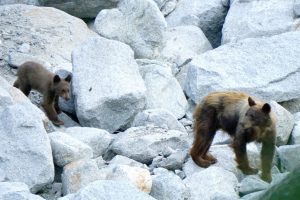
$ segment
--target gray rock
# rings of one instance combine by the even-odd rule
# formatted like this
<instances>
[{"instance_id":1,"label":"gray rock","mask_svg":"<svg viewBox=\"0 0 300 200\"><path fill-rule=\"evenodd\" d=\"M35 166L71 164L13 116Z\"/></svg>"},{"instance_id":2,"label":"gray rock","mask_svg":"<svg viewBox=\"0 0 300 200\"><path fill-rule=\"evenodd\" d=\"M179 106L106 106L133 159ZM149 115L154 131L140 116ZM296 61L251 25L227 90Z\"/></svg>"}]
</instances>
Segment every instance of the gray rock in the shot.
<instances>
[{"instance_id":1,"label":"gray rock","mask_svg":"<svg viewBox=\"0 0 300 200\"><path fill-rule=\"evenodd\" d=\"M144 126L151 125L163 128L170 130L177 130L183 132L185 132L185 128L170 111L163 109L149 109L141 112L136 115L132 124L132 126L136 127L139 126Z\"/></svg>"},{"instance_id":2,"label":"gray rock","mask_svg":"<svg viewBox=\"0 0 300 200\"><path fill-rule=\"evenodd\" d=\"M186 93L194 102L198 102L205 96L212 91L235 90L247 92L252 95L265 100L285 101L290 99L299 98L300 88L296 83L300 78L300 63L297 58L300 53L296 47L300 45L300 32L290 32L267 38L254 38L242 40L236 43L231 43L205 53L195 58L189 63L189 67L185 89Z\"/></svg>"},{"instance_id":3,"label":"gray rock","mask_svg":"<svg viewBox=\"0 0 300 200\"><path fill-rule=\"evenodd\" d=\"M300 144L300 119L296 119L296 120L291 136L291 143L294 144ZM294 114L295 118L296 118L296 117ZM298 114L300 114L299 112Z\"/></svg>"},{"instance_id":4,"label":"gray rock","mask_svg":"<svg viewBox=\"0 0 300 200\"><path fill-rule=\"evenodd\" d=\"M75 194L71 194L59 199L60 200L88 200L86 199L93 200L115 200L119 199L126 200L131 200L135 199L142 200L155 200L155 199L145 193L140 191L132 184L128 182L124 181L123 181L101 180L100 181L96 181L90 184Z\"/></svg>"},{"instance_id":5,"label":"gray rock","mask_svg":"<svg viewBox=\"0 0 300 200\"><path fill-rule=\"evenodd\" d=\"M38 6L39 4L39 0L0 0L0 5L16 4L21 4L34 5Z\"/></svg>"},{"instance_id":6,"label":"gray rock","mask_svg":"<svg viewBox=\"0 0 300 200\"><path fill-rule=\"evenodd\" d=\"M244 196L239 199L241 200L261 200L261 196L263 195L265 191L257 191L259 192L254 192Z\"/></svg>"},{"instance_id":7,"label":"gray rock","mask_svg":"<svg viewBox=\"0 0 300 200\"><path fill-rule=\"evenodd\" d=\"M62 183L59 183L55 182L51 184L50 184L43 188L44 189L40 192L39 193L40 196L47 200L55 200L59 198L60 197L62 197Z\"/></svg>"},{"instance_id":8,"label":"gray rock","mask_svg":"<svg viewBox=\"0 0 300 200\"><path fill-rule=\"evenodd\" d=\"M100 129L93 128L87 127L73 127L66 129L64 132L71 136L91 147L93 151L93 158L97 157L102 156L107 149L112 140L112 138L111 134L104 130Z\"/></svg>"},{"instance_id":9,"label":"gray rock","mask_svg":"<svg viewBox=\"0 0 300 200\"><path fill-rule=\"evenodd\" d=\"M232 138L229 135L229 134L221 130L218 130L216 133L212 143L212 145L216 145L229 144L232 142Z\"/></svg>"},{"instance_id":10,"label":"gray rock","mask_svg":"<svg viewBox=\"0 0 300 200\"><path fill-rule=\"evenodd\" d=\"M87 159L92 158L93 152L93 151L89 146L65 133L61 132L53 132L49 134L49 135L51 142L52 152L55 164L61 167L65 166L67 164L77 160L83 159Z\"/></svg>"},{"instance_id":11,"label":"gray rock","mask_svg":"<svg viewBox=\"0 0 300 200\"><path fill-rule=\"evenodd\" d=\"M176 118L182 118L185 114L187 107L187 101L183 92L178 82L172 74L171 69L161 65L150 64L148 65L144 65L140 66L140 72L144 80L147 89L146 94L147 105L147 109L153 109L158 108L165 109L172 113Z\"/></svg>"},{"instance_id":12,"label":"gray rock","mask_svg":"<svg viewBox=\"0 0 300 200\"><path fill-rule=\"evenodd\" d=\"M95 160L79 160L70 163L64 166L63 171L62 178L62 182L63 194L66 195L71 193L75 193L81 189L82 188L88 185L88 184L101 179L98 169L98 166Z\"/></svg>"},{"instance_id":13,"label":"gray rock","mask_svg":"<svg viewBox=\"0 0 300 200\"><path fill-rule=\"evenodd\" d=\"M228 200L239 199L239 197L237 193L237 189L238 181L234 174L222 168L218 167L210 167L202 171L195 173L191 176L185 179L184 182L191 191L191 196L190 200L196 200L200 199L204 200L217 199L224 199ZM219 184L221 183L227 183L225 184Z\"/></svg>"},{"instance_id":14,"label":"gray rock","mask_svg":"<svg viewBox=\"0 0 300 200\"><path fill-rule=\"evenodd\" d=\"M293 10L293 4L294 0L270 0L266 1L236 1L233 3L231 5L224 24L222 31L222 44L246 38L250 38L268 36L276 35L282 33L286 32L291 31L294 19Z\"/></svg>"},{"instance_id":15,"label":"gray rock","mask_svg":"<svg viewBox=\"0 0 300 200\"><path fill-rule=\"evenodd\" d=\"M72 55L73 65L73 78L72 87L75 97L76 113L81 125L99 128L112 132L124 127L131 122L137 113L144 108L145 102L145 86L138 70L138 66L134 60L132 50L126 45L120 42L106 39L101 37L95 37L89 39L74 50Z\"/></svg>"},{"instance_id":16,"label":"gray rock","mask_svg":"<svg viewBox=\"0 0 300 200\"><path fill-rule=\"evenodd\" d=\"M180 200L189 199L190 195L189 190L180 178L172 172L164 172L166 173L161 173L153 175L152 178L152 187L150 195L156 199L159 200Z\"/></svg>"},{"instance_id":17,"label":"gray rock","mask_svg":"<svg viewBox=\"0 0 300 200\"><path fill-rule=\"evenodd\" d=\"M44 6L50 7L54 7L58 9L62 10L74 16L81 18L93 18L97 16L97 15L102 9L115 7L117 4L118 0L95 0L91 1L77 0L59 1L55 0L39 0L40 4Z\"/></svg>"},{"instance_id":18,"label":"gray rock","mask_svg":"<svg viewBox=\"0 0 300 200\"><path fill-rule=\"evenodd\" d=\"M187 134L185 133L173 130L169 131L161 128L151 127L134 127L124 131L126 132L119 133L111 145L110 149L117 154L125 156L146 164L150 164L157 155L161 155L168 156L176 150L187 150L190 146L190 142L188 141Z\"/></svg>"},{"instance_id":19,"label":"gray rock","mask_svg":"<svg viewBox=\"0 0 300 200\"><path fill-rule=\"evenodd\" d=\"M295 0L294 3L293 9L294 13L294 14L296 17L300 17L300 1L299 0Z\"/></svg>"},{"instance_id":20,"label":"gray rock","mask_svg":"<svg viewBox=\"0 0 300 200\"><path fill-rule=\"evenodd\" d=\"M282 172L284 170L291 172L294 169L300 166L300 160L299 156L300 152L300 144L296 144L298 145L290 145L280 146L278 149L278 153L281 164L281 168Z\"/></svg>"},{"instance_id":21,"label":"gray rock","mask_svg":"<svg viewBox=\"0 0 300 200\"><path fill-rule=\"evenodd\" d=\"M152 58L158 55L160 49L164 42L164 33L166 26L166 22L162 14L155 3L151 0L120 0L117 8L109 10L103 10L98 14L94 24L97 32L102 36L110 39L114 39L125 43L132 47L135 53L135 57L140 58Z\"/></svg>"},{"instance_id":22,"label":"gray rock","mask_svg":"<svg viewBox=\"0 0 300 200\"><path fill-rule=\"evenodd\" d=\"M111 165L127 165L132 167L147 168L148 168L147 165L145 165L141 163L127 157L121 155L117 155L108 163Z\"/></svg>"},{"instance_id":23,"label":"gray rock","mask_svg":"<svg viewBox=\"0 0 300 200\"><path fill-rule=\"evenodd\" d=\"M262 180L261 179L258 175L251 175L244 178L239 185L239 191L242 196L247 195L247 194L263 190L267 189L269 185L268 183Z\"/></svg>"},{"instance_id":24,"label":"gray rock","mask_svg":"<svg viewBox=\"0 0 300 200\"><path fill-rule=\"evenodd\" d=\"M25 97L21 91L13 87L0 76L0 147L0 168L5 174L5 180L20 182L26 183L29 187L31 192L35 193L45 185L52 182L54 178L54 168L51 150L50 142L44 126L48 123L45 114L42 112Z\"/></svg>"},{"instance_id":25,"label":"gray rock","mask_svg":"<svg viewBox=\"0 0 300 200\"><path fill-rule=\"evenodd\" d=\"M183 164L185 161L188 155L188 153L189 152L180 150L173 153L169 156L165 158L163 156L159 156L153 160L153 161L150 167L153 168L161 167L170 170L182 169Z\"/></svg>"},{"instance_id":26,"label":"gray rock","mask_svg":"<svg viewBox=\"0 0 300 200\"><path fill-rule=\"evenodd\" d=\"M106 179L109 180L123 181L127 181L131 183L136 186L139 190L149 194L151 190L152 184L152 179L150 173L148 169L137 167L133 167L126 165L115 165L117 166L113 166L111 172L107 174Z\"/></svg>"},{"instance_id":27,"label":"gray rock","mask_svg":"<svg viewBox=\"0 0 300 200\"><path fill-rule=\"evenodd\" d=\"M28 187L25 183L19 182L0 182L0 199L3 200L44 200L43 198L37 195L31 194Z\"/></svg>"},{"instance_id":28,"label":"gray rock","mask_svg":"<svg viewBox=\"0 0 300 200\"><path fill-rule=\"evenodd\" d=\"M295 121L293 115L277 103L275 101L271 101L270 103L273 111L275 114L277 119L276 126L276 135L277 133L276 140L276 145L278 146L287 144L288 141L293 129Z\"/></svg>"},{"instance_id":29,"label":"gray rock","mask_svg":"<svg viewBox=\"0 0 300 200\"><path fill-rule=\"evenodd\" d=\"M294 114L295 113L300 112L300 99L290 99L292 100L281 102L278 103L290 112Z\"/></svg>"},{"instance_id":30,"label":"gray rock","mask_svg":"<svg viewBox=\"0 0 300 200\"><path fill-rule=\"evenodd\" d=\"M175 10L166 17L167 22L169 26L192 25L197 26L202 29L202 30L208 39L211 43L213 47L219 46L221 42L221 32L222 28L228 9L228 1L220 0L181 0L177 5Z\"/></svg>"},{"instance_id":31,"label":"gray rock","mask_svg":"<svg viewBox=\"0 0 300 200\"><path fill-rule=\"evenodd\" d=\"M2 49L3 57L7 61L9 56L13 60L20 60L20 63L30 60L37 61L42 61L41 64L45 62L49 63L50 66L46 65L46 67L53 72L59 69L64 69L72 72L71 57L71 53L74 48L89 37L96 35L96 34L89 30L86 24L82 20L67 14L54 8L46 7L39 7L28 5L14 4L16 5L6 5L0 7L0 30L3 30L2 34L5 38L0 45L0 49ZM16 51L25 43L29 51L21 52Z\"/></svg>"}]
</instances>

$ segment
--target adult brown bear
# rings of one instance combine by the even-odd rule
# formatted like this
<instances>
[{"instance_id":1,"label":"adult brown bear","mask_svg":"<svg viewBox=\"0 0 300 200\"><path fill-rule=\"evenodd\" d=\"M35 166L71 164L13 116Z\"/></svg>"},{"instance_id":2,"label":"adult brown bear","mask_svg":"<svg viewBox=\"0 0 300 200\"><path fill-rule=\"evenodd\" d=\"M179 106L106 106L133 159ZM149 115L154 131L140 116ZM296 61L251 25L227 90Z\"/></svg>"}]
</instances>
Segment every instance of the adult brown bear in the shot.
<instances>
[{"instance_id":1,"label":"adult brown bear","mask_svg":"<svg viewBox=\"0 0 300 200\"><path fill-rule=\"evenodd\" d=\"M271 173L271 167L275 149L276 135L275 120L274 115L271 111L271 107L268 103L264 103L260 101L255 101L247 94L239 92L216 92L210 94L204 98L202 102L198 104L193 115L194 121L194 142L190 152L192 158L196 164L202 167L207 167L213 164L217 161L208 151L210 147L217 130L221 129L227 132L233 138L233 142L232 146L236 155L236 160L238 164L238 168L241 169L244 174L256 174L258 170L249 166L249 164L246 149L246 144L255 140L262 143L261 157L262 169L262 179L269 182L272 180Z\"/></svg>"}]
</instances>

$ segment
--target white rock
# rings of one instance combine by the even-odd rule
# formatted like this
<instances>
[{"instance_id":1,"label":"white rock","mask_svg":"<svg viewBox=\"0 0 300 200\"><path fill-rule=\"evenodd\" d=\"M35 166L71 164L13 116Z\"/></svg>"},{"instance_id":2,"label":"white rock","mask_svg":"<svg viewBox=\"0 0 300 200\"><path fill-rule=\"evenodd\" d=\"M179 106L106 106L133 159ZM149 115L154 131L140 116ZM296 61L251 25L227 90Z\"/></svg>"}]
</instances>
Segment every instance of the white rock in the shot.
<instances>
[{"instance_id":1,"label":"white rock","mask_svg":"<svg viewBox=\"0 0 300 200\"><path fill-rule=\"evenodd\" d=\"M222 31L222 44L246 38L250 38L268 36L276 35L282 33L286 32L291 31L294 19L293 8L293 4L294 0L269 0L265 1L236 1L233 3L231 5L224 24Z\"/></svg>"},{"instance_id":2,"label":"white rock","mask_svg":"<svg viewBox=\"0 0 300 200\"><path fill-rule=\"evenodd\" d=\"M185 128L170 111L163 109L149 109L141 112L136 115L132 124L132 126L136 127L139 126L144 126L151 125L163 128L170 130L177 130L183 132L185 132Z\"/></svg>"},{"instance_id":3,"label":"white rock","mask_svg":"<svg viewBox=\"0 0 300 200\"><path fill-rule=\"evenodd\" d=\"M241 195L247 195L247 194L263 190L267 189L269 185L268 183L262 180L261 179L258 175L251 175L244 178L239 185L239 191Z\"/></svg>"},{"instance_id":4,"label":"white rock","mask_svg":"<svg viewBox=\"0 0 300 200\"><path fill-rule=\"evenodd\" d=\"M31 194L28 187L25 183L19 182L0 182L0 199L3 200L44 200L43 198L37 195Z\"/></svg>"},{"instance_id":5,"label":"white rock","mask_svg":"<svg viewBox=\"0 0 300 200\"><path fill-rule=\"evenodd\" d=\"M295 114L294 116L296 120L294 121L296 121L291 135L291 143L294 144L300 144L300 118L298 119L297 120ZM300 114L299 112L298 114Z\"/></svg>"},{"instance_id":6,"label":"white rock","mask_svg":"<svg viewBox=\"0 0 300 200\"><path fill-rule=\"evenodd\" d=\"M108 174L106 178L109 180L123 181L127 181L130 182L138 188L139 190L149 194L151 190L152 184L152 179L150 173L147 169L143 168L127 166L128 165L118 165L112 168L112 172Z\"/></svg>"},{"instance_id":7,"label":"white rock","mask_svg":"<svg viewBox=\"0 0 300 200\"><path fill-rule=\"evenodd\" d=\"M188 155L188 153L189 152L180 150L173 153L169 156L165 158L163 156L159 156L155 158L154 159L150 167L153 168L161 167L170 170L182 169L182 167Z\"/></svg>"},{"instance_id":8,"label":"white rock","mask_svg":"<svg viewBox=\"0 0 300 200\"><path fill-rule=\"evenodd\" d=\"M37 5L38 7L39 3L39 0L0 0L0 5L16 4L22 4L33 5Z\"/></svg>"},{"instance_id":9,"label":"white rock","mask_svg":"<svg viewBox=\"0 0 300 200\"><path fill-rule=\"evenodd\" d=\"M45 115L25 97L21 91L13 87L0 76L0 147L0 168L5 174L5 180L27 183L31 191L35 193L45 185L52 182L54 177L54 168L49 139L44 127L47 123Z\"/></svg>"},{"instance_id":10,"label":"white rock","mask_svg":"<svg viewBox=\"0 0 300 200\"><path fill-rule=\"evenodd\" d=\"M127 157L121 155L117 155L108 163L111 165L127 165L132 167L147 168L148 168L147 166L141 163Z\"/></svg>"},{"instance_id":11,"label":"white rock","mask_svg":"<svg viewBox=\"0 0 300 200\"><path fill-rule=\"evenodd\" d=\"M146 65L148 64L140 66L140 72L144 80L147 89L146 93L147 109L153 109L158 108L165 109L172 113L177 118L182 118L185 114L187 107L187 101L181 87L178 82L172 74L170 68L165 67L161 65L152 64Z\"/></svg>"},{"instance_id":12,"label":"white rock","mask_svg":"<svg viewBox=\"0 0 300 200\"><path fill-rule=\"evenodd\" d=\"M112 138L111 134L104 130L100 129L93 128L87 127L73 127L66 129L64 132L71 136L91 147L93 151L93 158L97 157L102 156L107 149L112 140Z\"/></svg>"},{"instance_id":13,"label":"white rock","mask_svg":"<svg viewBox=\"0 0 300 200\"><path fill-rule=\"evenodd\" d=\"M127 44L131 46L135 53L135 57L140 58L151 58L157 56L160 49L164 41L164 33L166 26L166 22L162 14L155 3L151 0L119 0L118 8L107 10L102 10L97 16L95 22L95 28L98 33L102 36L108 38L118 40Z\"/></svg>"},{"instance_id":14,"label":"white rock","mask_svg":"<svg viewBox=\"0 0 300 200\"><path fill-rule=\"evenodd\" d=\"M236 43L231 43L205 53L195 58L189 63L189 67L185 89L186 93L193 101L198 102L211 91L234 90L238 90L246 92L261 99L267 100L284 101L300 97L300 88L297 83L300 78L300 63L297 58L300 53L297 48L300 44L300 32L290 32L267 38L252 38L242 40Z\"/></svg>"},{"instance_id":15,"label":"white rock","mask_svg":"<svg viewBox=\"0 0 300 200\"><path fill-rule=\"evenodd\" d=\"M90 184L75 194L71 194L59 199L60 200L112 200L116 200L120 199L125 200L155 200L155 199L145 193L140 191L131 183L124 181L123 181L101 180L100 181L96 181Z\"/></svg>"},{"instance_id":16,"label":"white rock","mask_svg":"<svg viewBox=\"0 0 300 200\"><path fill-rule=\"evenodd\" d=\"M183 181L191 191L191 196L190 200L196 200L200 199L204 200L217 199L231 200L235 199L239 199L237 192L237 187L238 181L234 174L222 168L218 167L210 167L202 171L195 173L190 177L189 177Z\"/></svg>"},{"instance_id":17,"label":"white rock","mask_svg":"<svg viewBox=\"0 0 300 200\"><path fill-rule=\"evenodd\" d=\"M3 35L6 38L1 46L3 49L3 56L7 61L9 56L13 58L9 58L15 60L19 57L21 58L18 64L19 65L28 60L40 60L42 63L47 61L51 67L45 66L50 70L54 72L59 69L65 69L72 72L71 57L71 53L75 46L76 46L91 36L96 35L96 34L89 30L86 24L82 20L67 14L54 8L46 7L39 7L28 5L18 5L6 5L0 7L0 30L4 30ZM22 44L26 44L30 45L30 51L20 52L12 51L12 49L17 49L20 44L20 40Z\"/></svg>"},{"instance_id":18,"label":"white rock","mask_svg":"<svg viewBox=\"0 0 300 200\"><path fill-rule=\"evenodd\" d=\"M156 174L152 176L152 187L150 195L156 199L159 200L180 200L189 199L190 195L189 189L186 186L180 178L172 172L166 172L164 173Z\"/></svg>"},{"instance_id":19,"label":"white rock","mask_svg":"<svg viewBox=\"0 0 300 200\"><path fill-rule=\"evenodd\" d=\"M300 99L290 99L292 100L281 102L278 103L290 112L294 114L298 112L300 112Z\"/></svg>"},{"instance_id":20,"label":"white rock","mask_svg":"<svg viewBox=\"0 0 300 200\"><path fill-rule=\"evenodd\" d=\"M282 172L284 170L291 172L294 169L300 166L300 160L299 156L300 152L300 145L298 144L296 145L290 145L280 146L278 149L278 153L281 164L281 168Z\"/></svg>"},{"instance_id":21,"label":"white rock","mask_svg":"<svg viewBox=\"0 0 300 200\"><path fill-rule=\"evenodd\" d=\"M65 133L61 132L53 132L49 134L49 135L51 142L52 152L55 164L61 167L65 166L67 164L77 160L83 159L87 159L92 158L93 152L93 151L89 146Z\"/></svg>"},{"instance_id":22,"label":"white rock","mask_svg":"<svg viewBox=\"0 0 300 200\"><path fill-rule=\"evenodd\" d=\"M213 47L219 46L221 41L221 32L222 28L228 8L228 1L220 0L182 0L176 5L176 9L166 17L167 22L168 26L193 25L197 26L202 29L205 34L211 43Z\"/></svg>"},{"instance_id":23,"label":"white rock","mask_svg":"<svg viewBox=\"0 0 300 200\"><path fill-rule=\"evenodd\" d=\"M127 125L138 112L144 108L145 102L145 86L138 70L138 66L134 60L132 50L126 45L120 42L106 39L101 37L95 37L89 39L74 50L72 55L73 65L73 76L72 87L75 97L76 113L81 125L99 128L112 132Z\"/></svg>"},{"instance_id":24,"label":"white rock","mask_svg":"<svg viewBox=\"0 0 300 200\"><path fill-rule=\"evenodd\" d=\"M278 146L287 144L288 141L293 129L295 121L293 115L277 103L275 101L271 101L270 103L272 108L272 110L275 114L277 119L276 126L276 135L277 133L276 140L276 145Z\"/></svg>"},{"instance_id":25,"label":"white rock","mask_svg":"<svg viewBox=\"0 0 300 200\"><path fill-rule=\"evenodd\" d=\"M295 0L294 3L293 12L294 10L294 15L298 17L300 16L300 1L299 0Z\"/></svg>"},{"instance_id":26,"label":"white rock","mask_svg":"<svg viewBox=\"0 0 300 200\"><path fill-rule=\"evenodd\" d=\"M229 144L232 142L232 138L225 132L221 130L218 130L216 133L212 143L212 145L216 145Z\"/></svg>"},{"instance_id":27,"label":"white rock","mask_svg":"<svg viewBox=\"0 0 300 200\"><path fill-rule=\"evenodd\" d=\"M160 154L165 156L169 155L176 150L185 150L189 148L191 143L188 139L187 133L180 132L174 130L168 131L164 129L153 127L134 127L129 129L124 132L118 134L114 141L111 143L110 149L117 154L125 156L146 164L150 164L155 157Z\"/></svg>"},{"instance_id":28,"label":"white rock","mask_svg":"<svg viewBox=\"0 0 300 200\"><path fill-rule=\"evenodd\" d=\"M63 194L66 195L71 193L75 193L80 190L80 189L97 180L100 180L101 178L99 173L97 164L95 160L79 160L70 163L64 166L62 176L62 180Z\"/></svg>"}]
</instances>

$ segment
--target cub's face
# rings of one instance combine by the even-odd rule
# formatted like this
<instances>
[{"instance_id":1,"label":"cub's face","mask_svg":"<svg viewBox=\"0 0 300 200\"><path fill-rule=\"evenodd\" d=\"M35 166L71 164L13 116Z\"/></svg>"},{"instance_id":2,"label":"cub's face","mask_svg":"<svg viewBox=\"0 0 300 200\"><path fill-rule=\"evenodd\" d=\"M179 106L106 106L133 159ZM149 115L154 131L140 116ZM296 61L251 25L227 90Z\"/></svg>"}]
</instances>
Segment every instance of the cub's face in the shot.
<instances>
[{"instance_id":1,"label":"cub's face","mask_svg":"<svg viewBox=\"0 0 300 200\"><path fill-rule=\"evenodd\" d=\"M270 114L271 110L271 106L267 103L266 103L262 105L258 105L249 97L248 101L249 103L250 108L247 111L245 115L245 119L246 121L254 126L258 126L262 127L267 126L270 124L271 120Z\"/></svg>"},{"instance_id":2,"label":"cub's face","mask_svg":"<svg viewBox=\"0 0 300 200\"><path fill-rule=\"evenodd\" d=\"M54 84L54 89L57 95L58 95L63 98L67 101L70 99L70 85L71 77L69 74L65 79L61 79L58 75L55 75L53 80Z\"/></svg>"}]
</instances>

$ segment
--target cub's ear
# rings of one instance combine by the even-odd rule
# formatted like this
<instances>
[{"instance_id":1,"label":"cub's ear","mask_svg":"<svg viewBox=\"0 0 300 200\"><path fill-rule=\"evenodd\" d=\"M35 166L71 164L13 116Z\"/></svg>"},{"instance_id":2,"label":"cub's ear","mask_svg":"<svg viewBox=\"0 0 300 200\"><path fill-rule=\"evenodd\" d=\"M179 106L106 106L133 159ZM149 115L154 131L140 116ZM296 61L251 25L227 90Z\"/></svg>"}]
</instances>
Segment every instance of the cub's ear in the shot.
<instances>
[{"instance_id":1,"label":"cub's ear","mask_svg":"<svg viewBox=\"0 0 300 200\"><path fill-rule=\"evenodd\" d=\"M53 79L53 82L56 83L60 82L61 79L60 78L58 75L55 75Z\"/></svg>"},{"instance_id":2,"label":"cub's ear","mask_svg":"<svg viewBox=\"0 0 300 200\"><path fill-rule=\"evenodd\" d=\"M262 110L265 114L269 114L271 110L271 106L267 103L265 103L262 108Z\"/></svg>"},{"instance_id":3,"label":"cub's ear","mask_svg":"<svg viewBox=\"0 0 300 200\"><path fill-rule=\"evenodd\" d=\"M256 105L255 101L250 97L248 97L248 102L250 107Z\"/></svg>"},{"instance_id":4,"label":"cub's ear","mask_svg":"<svg viewBox=\"0 0 300 200\"><path fill-rule=\"evenodd\" d=\"M73 77L69 74L65 79L65 81L70 82L72 78Z\"/></svg>"}]
</instances>

